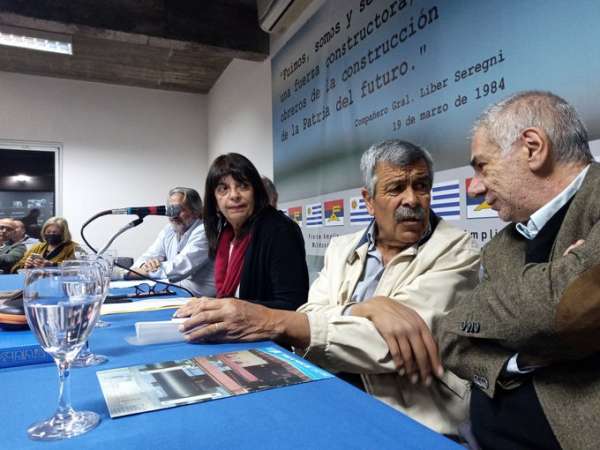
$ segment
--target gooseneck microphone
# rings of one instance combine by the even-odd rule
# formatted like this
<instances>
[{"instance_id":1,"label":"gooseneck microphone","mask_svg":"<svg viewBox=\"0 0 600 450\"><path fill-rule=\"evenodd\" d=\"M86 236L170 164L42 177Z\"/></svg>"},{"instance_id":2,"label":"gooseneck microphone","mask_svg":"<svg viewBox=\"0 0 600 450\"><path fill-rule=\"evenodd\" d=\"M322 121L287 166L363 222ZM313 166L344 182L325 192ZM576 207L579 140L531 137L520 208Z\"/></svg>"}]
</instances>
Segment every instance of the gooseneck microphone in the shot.
<instances>
[{"instance_id":1,"label":"gooseneck microphone","mask_svg":"<svg viewBox=\"0 0 600 450\"><path fill-rule=\"evenodd\" d=\"M119 235L128 230L141 224L146 216L151 215L158 215L172 217L178 216L182 208L178 205L162 205L160 206L132 207L115 209L102 211L94 215L83 224L81 230L81 236L86 245L95 253L101 255L105 252ZM111 214L138 215L137 219L127 224L118 231L100 251L96 250L87 240L84 233L86 227L93 221L102 216L111 215ZM127 271L135 274L141 278L153 281L157 281L148 276L116 262L115 266L119 267ZM193 297L194 295L189 289L169 282L160 281L161 284L174 287L183 290Z\"/></svg>"},{"instance_id":2,"label":"gooseneck microphone","mask_svg":"<svg viewBox=\"0 0 600 450\"><path fill-rule=\"evenodd\" d=\"M176 217L181 211L181 207L177 205L162 205L160 206L130 207L121 208L115 209L110 210L110 214L116 215L118 214L133 215L137 215L141 217L144 217L148 215L156 215L172 217Z\"/></svg>"}]
</instances>

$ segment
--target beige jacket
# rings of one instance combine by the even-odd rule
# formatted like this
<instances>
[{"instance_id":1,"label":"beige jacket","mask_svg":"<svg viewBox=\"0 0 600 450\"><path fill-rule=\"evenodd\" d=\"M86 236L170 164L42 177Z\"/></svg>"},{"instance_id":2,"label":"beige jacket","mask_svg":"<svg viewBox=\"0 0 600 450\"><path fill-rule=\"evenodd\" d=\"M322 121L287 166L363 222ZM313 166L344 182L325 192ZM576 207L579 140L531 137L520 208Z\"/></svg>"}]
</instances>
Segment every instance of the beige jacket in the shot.
<instances>
[{"instance_id":1,"label":"beige jacket","mask_svg":"<svg viewBox=\"0 0 600 450\"><path fill-rule=\"evenodd\" d=\"M365 265L368 243L361 243L364 231L332 239L325 256L324 267L310 289L308 302L297 311L307 313L312 341L303 356L328 370L360 373L367 391L375 397L432 429L443 434L456 434L458 424L467 417L470 391L468 383L447 370L441 382L435 382L428 388L420 385L412 385L409 380L396 372L386 343L369 320L342 314L344 306L348 304ZM467 234L440 220L432 235L423 245L410 247L394 257L385 269L374 295L390 297L414 309L430 327L432 319L445 314L452 306L459 293L472 289L477 284L479 265L479 252Z\"/></svg>"}]
</instances>

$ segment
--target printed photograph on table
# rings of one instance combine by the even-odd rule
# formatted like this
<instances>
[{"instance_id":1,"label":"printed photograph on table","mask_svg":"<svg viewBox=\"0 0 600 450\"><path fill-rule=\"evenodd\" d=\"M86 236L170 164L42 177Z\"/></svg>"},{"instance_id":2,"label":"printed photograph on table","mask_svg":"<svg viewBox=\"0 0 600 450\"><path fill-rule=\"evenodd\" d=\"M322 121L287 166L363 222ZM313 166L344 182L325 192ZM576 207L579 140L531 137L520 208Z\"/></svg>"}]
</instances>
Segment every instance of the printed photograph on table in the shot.
<instances>
[{"instance_id":1,"label":"printed photograph on table","mask_svg":"<svg viewBox=\"0 0 600 450\"><path fill-rule=\"evenodd\" d=\"M433 183L431 198L431 208L435 214L447 220L461 220L460 195L460 184L458 180Z\"/></svg>"},{"instance_id":2,"label":"printed photograph on table","mask_svg":"<svg viewBox=\"0 0 600 450\"><path fill-rule=\"evenodd\" d=\"M334 377L327 372L296 356L274 347L224 353L206 356L200 356L185 360L171 361L99 371L97 375L111 418L219 399L259 391Z\"/></svg>"},{"instance_id":3,"label":"printed photograph on table","mask_svg":"<svg viewBox=\"0 0 600 450\"><path fill-rule=\"evenodd\" d=\"M473 197L467 195L467 219L490 218L497 218L498 216L497 212L492 209L489 204L485 200L485 195L480 195ZM467 178L465 181L466 192L468 193L469 188L472 178Z\"/></svg>"},{"instance_id":4,"label":"printed photograph on table","mask_svg":"<svg viewBox=\"0 0 600 450\"><path fill-rule=\"evenodd\" d=\"M368 212L365 201L362 197L350 197L350 224L357 226L366 226L372 220L372 216Z\"/></svg>"},{"instance_id":5,"label":"printed photograph on table","mask_svg":"<svg viewBox=\"0 0 600 450\"><path fill-rule=\"evenodd\" d=\"M324 201L325 221L325 226L340 226L344 225L344 199L337 199L335 200Z\"/></svg>"},{"instance_id":6,"label":"printed photograph on table","mask_svg":"<svg viewBox=\"0 0 600 450\"><path fill-rule=\"evenodd\" d=\"M302 206L294 206L296 207L292 207L288 208L287 213L288 217L289 217L293 220L300 226L302 226Z\"/></svg>"},{"instance_id":7,"label":"printed photograph on table","mask_svg":"<svg viewBox=\"0 0 600 450\"><path fill-rule=\"evenodd\" d=\"M306 205L306 227L315 227L323 225L323 209L321 203L315 203Z\"/></svg>"}]
</instances>

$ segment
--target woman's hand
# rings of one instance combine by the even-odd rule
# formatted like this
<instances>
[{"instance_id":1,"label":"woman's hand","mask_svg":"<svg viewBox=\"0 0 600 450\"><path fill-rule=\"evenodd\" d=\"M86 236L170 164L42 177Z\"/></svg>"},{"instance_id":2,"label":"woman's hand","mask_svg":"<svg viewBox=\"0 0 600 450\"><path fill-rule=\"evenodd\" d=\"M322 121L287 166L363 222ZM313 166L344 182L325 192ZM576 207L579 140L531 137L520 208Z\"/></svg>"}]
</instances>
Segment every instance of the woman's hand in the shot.
<instances>
[{"instance_id":1,"label":"woman's hand","mask_svg":"<svg viewBox=\"0 0 600 450\"><path fill-rule=\"evenodd\" d=\"M28 269L34 267L34 260L36 259L31 256L30 256L25 260L24 264L24 268Z\"/></svg>"},{"instance_id":2,"label":"woman's hand","mask_svg":"<svg viewBox=\"0 0 600 450\"><path fill-rule=\"evenodd\" d=\"M24 268L39 268L43 267L47 265L46 263L50 263L51 262L47 261L42 257L40 255L32 254L26 260L24 264Z\"/></svg>"}]
</instances>

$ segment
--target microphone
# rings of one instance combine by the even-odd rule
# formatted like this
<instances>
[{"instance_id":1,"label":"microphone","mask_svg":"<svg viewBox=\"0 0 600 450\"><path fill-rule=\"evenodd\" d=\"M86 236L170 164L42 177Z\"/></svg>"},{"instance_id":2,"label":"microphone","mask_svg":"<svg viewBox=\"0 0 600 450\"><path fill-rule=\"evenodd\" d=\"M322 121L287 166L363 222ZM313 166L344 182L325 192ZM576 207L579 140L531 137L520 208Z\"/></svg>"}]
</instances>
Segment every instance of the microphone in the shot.
<instances>
[{"instance_id":1,"label":"microphone","mask_svg":"<svg viewBox=\"0 0 600 450\"><path fill-rule=\"evenodd\" d=\"M163 205L159 206L131 207L114 209L110 210L110 214L114 214L137 215L141 217L144 217L148 215L158 215L172 217L176 217L181 211L181 207L177 205Z\"/></svg>"}]
</instances>

